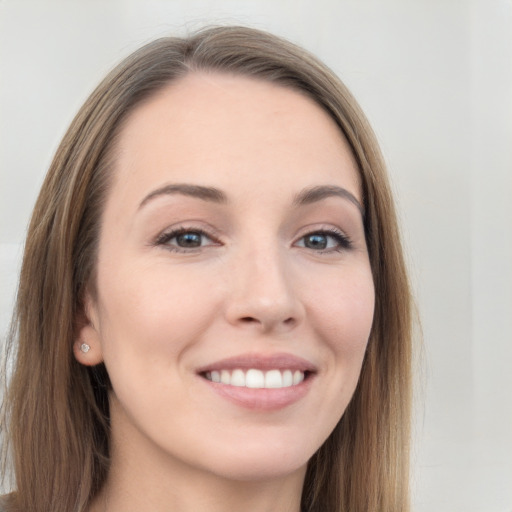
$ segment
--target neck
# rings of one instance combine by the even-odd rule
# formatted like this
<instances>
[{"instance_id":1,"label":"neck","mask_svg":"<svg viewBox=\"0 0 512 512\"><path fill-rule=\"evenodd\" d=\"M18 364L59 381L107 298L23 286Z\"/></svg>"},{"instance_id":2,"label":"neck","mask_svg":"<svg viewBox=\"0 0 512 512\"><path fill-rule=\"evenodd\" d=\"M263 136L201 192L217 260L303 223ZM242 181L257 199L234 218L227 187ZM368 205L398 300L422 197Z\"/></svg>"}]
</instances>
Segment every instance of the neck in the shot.
<instances>
[{"instance_id":1,"label":"neck","mask_svg":"<svg viewBox=\"0 0 512 512\"><path fill-rule=\"evenodd\" d=\"M138 465L141 471L136 471L128 467L117 467L113 464L110 474L104 487L93 503L90 512L138 512L143 509L155 512L222 512L228 510L242 510L246 512L299 512L304 471L281 478L246 482L234 481L184 468L166 475L159 474L154 470L146 471L143 465Z\"/></svg>"},{"instance_id":2,"label":"neck","mask_svg":"<svg viewBox=\"0 0 512 512\"><path fill-rule=\"evenodd\" d=\"M138 482L136 487L127 487L126 483L109 481L90 508L90 512L132 512L143 510L150 510L154 512L223 512L229 510L244 510L244 512L300 512L300 488L293 489L278 482L240 483L204 485L204 479L199 482L180 482L181 488L177 482L173 482L167 488L157 487L146 482Z\"/></svg>"},{"instance_id":3,"label":"neck","mask_svg":"<svg viewBox=\"0 0 512 512\"><path fill-rule=\"evenodd\" d=\"M238 480L220 475L202 468L197 468L156 449L149 440L134 442L133 432L120 432L113 428L110 472L104 485L87 512L140 512L140 510L150 510L154 512L224 512L228 510L242 510L246 512L300 512L301 495L306 469L305 467L284 475L261 476L243 480Z\"/></svg>"}]
</instances>

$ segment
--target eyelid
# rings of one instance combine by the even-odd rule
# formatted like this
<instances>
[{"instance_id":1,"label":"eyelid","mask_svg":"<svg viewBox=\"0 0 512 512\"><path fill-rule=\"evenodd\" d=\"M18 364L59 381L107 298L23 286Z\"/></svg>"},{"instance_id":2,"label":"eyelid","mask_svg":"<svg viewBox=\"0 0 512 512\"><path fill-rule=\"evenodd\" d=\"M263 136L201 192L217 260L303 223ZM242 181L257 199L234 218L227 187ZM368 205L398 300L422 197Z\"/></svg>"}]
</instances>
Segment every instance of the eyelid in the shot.
<instances>
[{"instance_id":1,"label":"eyelid","mask_svg":"<svg viewBox=\"0 0 512 512\"><path fill-rule=\"evenodd\" d=\"M195 223L192 220L191 223L185 222L171 226L163 230L156 236L151 245L164 248L176 252L196 252L206 248L223 245L217 230L207 226L206 228L202 222ZM346 232L338 227L324 224L325 225L311 225L301 228L301 233L296 236L292 246L308 249L309 251L320 254L324 253L339 252L350 250L353 246L353 242ZM208 239L210 243L202 244L196 247L181 247L167 242L183 233L196 233ZM330 247L323 249L314 249L299 243L307 237L316 234L320 234L334 239L336 243L335 247Z\"/></svg>"},{"instance_id":2,"label":"eyelid","mask_svg":"<svg viewBox=\"0 0 512 512\"><path fill-rule=\"evenodd\" d=\"M215 232L215 230L196 225L186 225L181 223L178 225L172 226L167 228L158 234L152 245L161 247L178 252L193 252L208 247L221 245L219 237ZM213 243L210 243L196 247L187 248L168 244L169 241L183 233L197 233L205 237Z\"/></svg>"},{"instance_id":3,"label":"eyelid","mask_svg":"<svg viewBox=\"0 0 512 512\"><path fill-rule=\"evenodd\" d=\"M322 249L317 250L305 247L304 245L300 246L319 254L325 253L346 251L352 249L353 245L352 239L342 230L331 225L327 226L323 225L317 227L309 226L297 238L293 245L297 246L297 243L309 236L316 234L320 234L334 238L337 242L337 247Z\"/></svg>"}]
</instances>

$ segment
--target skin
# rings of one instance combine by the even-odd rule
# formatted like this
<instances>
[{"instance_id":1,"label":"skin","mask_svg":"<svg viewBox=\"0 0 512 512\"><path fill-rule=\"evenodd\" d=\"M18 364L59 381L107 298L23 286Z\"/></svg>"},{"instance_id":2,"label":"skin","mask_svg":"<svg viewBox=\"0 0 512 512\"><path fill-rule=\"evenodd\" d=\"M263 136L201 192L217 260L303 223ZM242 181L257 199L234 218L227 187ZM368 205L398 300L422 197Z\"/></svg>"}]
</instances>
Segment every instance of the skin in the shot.
<instances>
[{"instance_id":1,"label":"skin","mask_svg":"<svg viewBox=\"0 0 512 512\"><path fill-rule=\"evenodd\" d=\"M121 133L113 182L103 214L98 252L96 293L86 298L86 318L75 346L75 356L85 366L105 362L111 379L112 465L106 485L89 510L170 512L243 510L298 512L307 461L326 439L343 414L357 383L373 319L374 291L360 208L347 196L331 195L300 206L293 201L304 189L321 186L341 187L362 203L357 167L343 135L329 116L310 99L293 90L248 78L209 73L192 73L165 88L132 112ZM292 404L271 410L243 407L217 394L196 370L221 359L248 353L259 355L285 353L300 357L315 365L306 394ZM218 188L227 197L223 203L178 193L153 193L166 185L183 183ZM198 247L180 247L181 239L161 237L176 228L189 230L199 241ZM350 239L350 248L323 231L333 229ZM328 247L311 246L313 232ZM83 341L92 347L86 354L78 348ZM197 236L198 229L209 234Z\"/></svg>"}]
</instances>

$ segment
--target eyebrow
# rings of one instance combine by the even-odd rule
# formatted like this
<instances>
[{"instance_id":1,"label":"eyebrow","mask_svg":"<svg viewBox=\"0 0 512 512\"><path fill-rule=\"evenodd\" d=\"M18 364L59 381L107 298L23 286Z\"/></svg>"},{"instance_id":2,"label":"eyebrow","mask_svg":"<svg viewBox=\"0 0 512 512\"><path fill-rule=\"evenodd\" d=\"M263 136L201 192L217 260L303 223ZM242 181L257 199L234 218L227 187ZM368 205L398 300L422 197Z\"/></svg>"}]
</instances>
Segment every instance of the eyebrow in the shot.
<instances>
[{"instance_id":1,"label":"eyebrow","mask_svg":"<svg viewBox=\"0 0 512 512\"><path fill-rule=\"evenodd\" d=\"M354 195L346 189L338 186L330 185L322 185L304 189L295 196L293 203L298 206L307 205L324 199L330 197L336 196L347 200L354 204L358 209L364 218L365 212L364 208L362 205Z\"/></svg>"},{"instance_id":2,"label":"eyebrow","mask_svg":"<svg viewBox=\"0 0 512 512\"><path fill-rule=\"evenodd\" d=\"M149 193L140 203L139 209L152 200L160 196L178 194L196 198L220 204L224 204L228 202L226 194L217 188L191 184L168 184ZM338 186L330 185L323 185L304 189L297 194L294 198L293 203L296 206L308 205L330 197L340 197L349 201L357 207L363 217L365 213L362 205L353 194L346 189Z\"/></svg>"},{"instance_id":3,"label":"eyebrow","mask_svg":"<svg viewBox=\"0 0 512 512\"><path fill-rule=\"evenodd\" d=\"M139 209L153 199L160 196L167 195L179 194L200 199L205 201L209 201L221 204L227 202L227 197L222 191L216 188L190 184L169 184L153 191L146 196L141 202L139 206Z\"/></svg>"}]
</instances>

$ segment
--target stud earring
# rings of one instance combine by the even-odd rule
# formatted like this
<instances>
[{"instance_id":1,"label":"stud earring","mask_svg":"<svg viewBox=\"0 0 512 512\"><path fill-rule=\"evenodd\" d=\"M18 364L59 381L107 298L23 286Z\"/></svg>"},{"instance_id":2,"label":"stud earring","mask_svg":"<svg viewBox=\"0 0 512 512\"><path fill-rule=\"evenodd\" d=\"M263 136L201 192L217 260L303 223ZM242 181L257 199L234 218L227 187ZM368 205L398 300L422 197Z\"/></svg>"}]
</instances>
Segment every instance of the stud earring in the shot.
<instances>
[{"instance_id":1,"label":"stud earring","mask_svg":"<svg viewBox=\"0 0 512 512\"><path fill-rule=\"evenodd\" d=\"M83 342L80 346L80 348L81 352L86 353L90 350L90 346L88 344L84 343Z\"/></svg>"}]
</instances>

